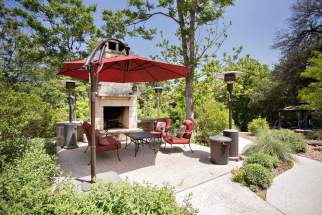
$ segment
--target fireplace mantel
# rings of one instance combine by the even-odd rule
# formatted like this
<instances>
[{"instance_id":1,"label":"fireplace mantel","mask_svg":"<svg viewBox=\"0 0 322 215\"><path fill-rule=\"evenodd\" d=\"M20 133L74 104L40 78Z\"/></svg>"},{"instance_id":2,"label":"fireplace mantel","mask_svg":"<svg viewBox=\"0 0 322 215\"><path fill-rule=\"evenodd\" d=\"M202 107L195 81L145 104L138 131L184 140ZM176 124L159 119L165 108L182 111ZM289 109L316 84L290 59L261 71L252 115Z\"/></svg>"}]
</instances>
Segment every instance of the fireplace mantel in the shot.
<instances>
[{"instance_id":1,"label":"fireplace mantel","mask_svg":"<svg viewBox=\"0 0 322 215\"><path fill-rule=\"evenodd\" d=\"M114 100L112 99L121 100L127 100L136 99L136 96L131 95L127 96L117 96L101 95L97 95L97 97L100 97L102 99L110 99Z\"/></svg>"}]
</instances>

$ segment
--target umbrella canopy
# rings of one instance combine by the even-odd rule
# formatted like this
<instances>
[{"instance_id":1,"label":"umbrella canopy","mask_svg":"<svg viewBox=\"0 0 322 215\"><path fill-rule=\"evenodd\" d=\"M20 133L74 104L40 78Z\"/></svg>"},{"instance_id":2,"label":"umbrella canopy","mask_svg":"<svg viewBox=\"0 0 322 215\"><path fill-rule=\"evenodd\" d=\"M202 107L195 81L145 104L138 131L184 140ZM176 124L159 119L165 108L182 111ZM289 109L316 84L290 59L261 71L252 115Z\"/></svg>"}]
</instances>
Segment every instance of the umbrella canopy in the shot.
<instances>
[{"instance_id":1,"label":"umbrella canopy","mask_svg":"<svg viewBox=\"0 0 322 215\"><path fill-rule=\"evenodd\" d=\"M156 82L184 77L187 77L190 67L181 66L153 60L148 58L141 57L132 55L120 55L115 57L105 58L100 59L101 64L98 68L94 61L94 71L98 77L98 81L106 82L128 83L133 82ZM89 80L89 71L82 68L86 60L78 60L76 61L65 62L63 67L58 74L61 75L68 76L83 80Z\"/></svg>"}]
</instances>

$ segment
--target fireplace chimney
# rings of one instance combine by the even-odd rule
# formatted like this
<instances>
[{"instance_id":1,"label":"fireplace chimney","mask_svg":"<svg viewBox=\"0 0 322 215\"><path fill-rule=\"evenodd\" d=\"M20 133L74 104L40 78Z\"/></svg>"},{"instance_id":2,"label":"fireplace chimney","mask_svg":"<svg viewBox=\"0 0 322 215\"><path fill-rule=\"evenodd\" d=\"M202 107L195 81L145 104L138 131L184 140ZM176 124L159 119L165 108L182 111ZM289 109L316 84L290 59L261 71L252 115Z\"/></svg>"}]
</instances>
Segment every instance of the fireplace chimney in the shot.
<instances>
[{"instance_id":1,"label":"fireplace chimney","mask_svg":"<svg viewBox=\"0 0 322 215\"><path fill-rule=\"evenodd\" d=\"M120 41L121 40L113 39L108 39L106 43L106 44L103 57L107 58L120 55L128 55L129 53L130 47L126 44Z\"/></svg>"}]
</instances>

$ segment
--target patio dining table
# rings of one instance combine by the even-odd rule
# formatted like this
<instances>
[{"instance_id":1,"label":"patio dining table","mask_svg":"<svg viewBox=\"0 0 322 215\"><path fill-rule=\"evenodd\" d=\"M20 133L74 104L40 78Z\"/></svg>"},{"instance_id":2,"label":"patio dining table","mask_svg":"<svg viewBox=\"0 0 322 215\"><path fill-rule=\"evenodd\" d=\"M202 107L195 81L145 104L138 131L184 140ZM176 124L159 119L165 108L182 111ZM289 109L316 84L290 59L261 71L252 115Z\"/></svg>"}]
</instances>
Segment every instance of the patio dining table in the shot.
<instances>
[{"instance_id":1,"label":"patio dining table","mask_svg":"<svg viewBox=\"0 0 322 215\"><path fill-rule=\"evenodd\" d=\"M123 134L126 136L126 144L125 148L130 144L132 143L135 144L135 158L137 154L139 149L140 144L141 145L148 144L151 150L152 150L156 153L157 152L155 147L151 148L151 143L153 143L155 144L157 139L159 139L160 138L148 132L143 131L141 132L128 132ZM128 142L128 138L130 139L129 144Z\"/></svg>"}]
</instances>

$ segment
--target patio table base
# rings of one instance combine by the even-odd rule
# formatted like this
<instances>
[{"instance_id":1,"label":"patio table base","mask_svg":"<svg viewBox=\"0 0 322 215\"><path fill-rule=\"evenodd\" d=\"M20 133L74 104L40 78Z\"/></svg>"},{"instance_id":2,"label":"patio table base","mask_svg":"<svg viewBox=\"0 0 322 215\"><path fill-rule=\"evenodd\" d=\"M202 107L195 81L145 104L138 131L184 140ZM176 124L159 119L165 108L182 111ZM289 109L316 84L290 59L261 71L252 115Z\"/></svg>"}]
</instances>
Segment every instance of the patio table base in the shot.
<instances>
[{"instance_id":1,"label":"patio table base","mask_svg":"<svg viewBox=\"0 0 322 215\"><path fill-rule=\"evenodd\" d=\"M135 144L135 158L137 154L139 149L140 144L141 145L144 146L144 144L148 144L150 148L150 149L154 151L154 153L157 153L157 151L155 147L153 149L151 146L152 141L155 145L156 139L160 139L154 135L147 132L132 132L130 133L124 133L126 136L126 144L125 149L126 149L128 145L132 143ZM130 139L129 144L127 138L129 137Z\"/></svg>"}]
</instances>

